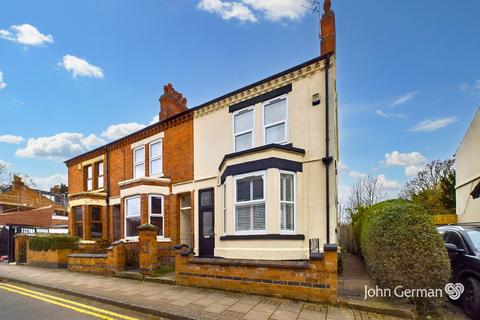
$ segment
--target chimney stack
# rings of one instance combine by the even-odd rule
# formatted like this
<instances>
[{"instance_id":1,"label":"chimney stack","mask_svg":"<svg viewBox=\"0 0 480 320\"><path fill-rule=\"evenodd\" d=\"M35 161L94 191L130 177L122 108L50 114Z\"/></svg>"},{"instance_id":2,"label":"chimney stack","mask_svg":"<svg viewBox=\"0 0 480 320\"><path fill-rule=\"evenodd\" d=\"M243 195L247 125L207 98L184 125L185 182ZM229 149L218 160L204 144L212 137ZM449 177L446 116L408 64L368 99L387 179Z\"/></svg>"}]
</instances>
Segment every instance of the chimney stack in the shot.
<instances>
[{"instance_id":1,"label":"chimney stack","mask_svg":"<svg viewBox=\"0 0 480 320\"><path fill-rule=\"evenodd\" d=\"M335 13L331 9L331 0L325 0L323 6L324 12L322 16L320 24L321 24L321 55L323 55L331 53L335 53L336 49L336 42L335 19Z\"/></svg>"},{"instance_id":2,"label":"chimney stack","mask_svg":"<svg viewBox=\"0 0 480 320\"><path fill-rule=\"evenodd\" d=\"M187 106L187 99L180 93L176 91L173 87L171 83L164 86L164 94L160 97L159 101L160 103L160 107L159 120L162 121L175 115L188 109Z\"/></svg>"}]
</instances>

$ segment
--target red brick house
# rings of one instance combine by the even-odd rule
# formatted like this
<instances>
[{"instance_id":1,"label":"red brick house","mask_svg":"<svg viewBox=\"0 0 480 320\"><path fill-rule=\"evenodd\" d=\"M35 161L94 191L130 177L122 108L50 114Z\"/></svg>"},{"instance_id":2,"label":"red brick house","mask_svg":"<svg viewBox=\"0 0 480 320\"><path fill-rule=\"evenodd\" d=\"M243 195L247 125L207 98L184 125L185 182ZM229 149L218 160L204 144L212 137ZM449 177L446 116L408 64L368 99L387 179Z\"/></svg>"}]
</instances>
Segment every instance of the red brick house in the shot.
<instances>
[{"instance_id":1,"label":"red brick house","mask_svg":"<svg viewBox=\"0 0 480 320\"><path fill-rule=\"evenodd\" d=\"M164 87L164 93L160 99L160 107L159 122L120 139L66 161L68 169L70 217L69 233L85 240L106 240L110 242L121 239L134 241L138 240L138 232L136 228L142 224L151 223L159 228L157 239L161 249L170 249L175 243L192 241L192 218L190 213L191 197L191 190L186 189L181 185L193 179L193 115L187 110L187 100L169 84Z\"/></svg>"}]
</instances>

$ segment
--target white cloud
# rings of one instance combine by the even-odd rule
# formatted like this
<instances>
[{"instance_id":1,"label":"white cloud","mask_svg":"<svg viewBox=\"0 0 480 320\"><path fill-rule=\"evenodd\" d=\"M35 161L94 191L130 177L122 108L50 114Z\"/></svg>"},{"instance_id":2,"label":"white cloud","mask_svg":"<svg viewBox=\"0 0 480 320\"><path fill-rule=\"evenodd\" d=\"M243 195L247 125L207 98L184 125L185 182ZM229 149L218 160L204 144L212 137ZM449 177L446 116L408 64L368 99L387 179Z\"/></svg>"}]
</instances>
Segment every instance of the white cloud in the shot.
<instances>
[{"instance_id":1,"label":"white cloud","mask_svg":"<svg viewBox=\"0 0 480 320\"><path fill-rule=\"evenodd\" d=\"M202 10L220 15L224 20L228 20L234 18L244 22L254 22L258 21L258 16L263 15L265 19L272 21L279 21L285 19L294 21L302 18L312 5L308 0L241 0L236 2L234 1L210 0L200 0L197 7Z\"/></svg>"},{"instance_id":2,"label":"white cloud","mask_svg":"<svg viewBox=\"0 0 480 320\"><path fill-rule=\"evenodd\" d=\"M211 13L215 13L221 16L223 20L237 19L243 22L249 21L252 22L256 22L257 19L253 12L247 6L242 3L238 2L233 2L217 0L201 0L197 6L200 10L203 10Z\"/></svg>"},{"instance_id":3,"label":"white cloud","mask_svg":"<svg viewBox=\"0 0 480 320\"><path fill-rule=\"evenodd\" d=\"M407 93L397 98L392 102L391 106L394 106L404 104L411 100L416 96L418 92L417 91L413 91L408 93Z\"/></svg>"},{"instance_id":4,"label":"white cloud","mask_svg":"<svg viewBox=\"0 0 480 320\"><path fill-rule=\"evenodd\" d=\"M63 132L52 136L33 138L28 139L27 145L23 148L18 149L15 154L17 157L26 158L43 158L58 161L62 161L93 149L107 142L103 139L99 138L93 134L86 136L80 133L75 133Z\"/></svg>"},{"instance_id":5,"label":"white cloud","mask_svg":"<svg viewBox=\"0 0 480 320\"><path fill-rule=\"evenodd\" d=\"M101 79L104 77L103 70L99 67L91 64L85 60L72 55L65 55L62 61L58 65L73 73L73 78L76 78L78 76L83 77L81 76L96 78Z\"/></svg>"},{"instance_id":6,"label":"white cloud","mask_svg":"<svg viewBox=\"0 0 480 320\"><path fill-rule=\"evenodd\" d=\"M159 116L158 114L154 116L150 122L149 125L151 125L155 123L158 123L159 121Z\"/></svg>"},{"instance_id":7,"label":"white cloud","mask_svg":"<svg viewBox=\"0 0 480 320\"><path fill-rule=\"evenodd\" d=\"M427 160L425 156L419 152L401 153L397 151L393 151L393 152L385 154L385 159L381 161L381 165L382 164L388 167L395 166L404 167L404 171L406 176L414 176L423 169L427 162Z\"/></svg>"},{"instance_id":8,"label":"white cloud","mask_svg":"<svg viewBox=\"0 0 480 320\"><path fill-rule=\"evenodd\" d=\"M50 176L42 177L30 177L34 184L37 189L48 191L54 186L63 183L63 184L67 184L67 175L65 174L58 174L58 173Z\"/></svg>"},{"instance_id":9,"label":"white cloud","mask_svg":"<svg viewBox=\"0 0 480 320\"><path fill-rule=\"evenodd\" d=\"M340 173L349 172L349 167L342 162L338 162L338 172Z\"/></svg>"},{"instance_id":10,"label":"white cloud","mask_svg":"<svg viewBox=\"0 0 480 320\"><path fill-rule=\"evenodd\" d=\"M24 141L24 138L20 136L17 136L8 134L6 135L0 135L0 142L2 142L12 144L19 144Z\"/></svg>"},{"instance_id":11,"label":"white cloud","mask_svg":"<svg viewBox=\"0 0 480 320\"><path fill-rule=\"evenodd\" d=\"M377 111L376 109L376 114L380 116L388 119L396 117L401 118L406 118L406 116L405 115L401 113L397 113L385 112L379 109Z\"/></svg>"},{"instance_id":12,"label":"white cloud","mask_svg":"<svg viewBox=\"0 0 480 320\"><path fill-rule=\"evenodd\" d=\"M310 1L304 0L243 0L241 1L249 5L254 9L261 12L265 15L266 19L273 21L278 21L283 19L298 20L302 18L311 6Z\"/></svg>"},{"instance_id":13,"label":"white cloud","mask_svg":"<svg viewBox=\"0 0 480 320\"><path fill-rule=\"evenodd\" d=\"M0 69L0 90L5 88L8 85L4 82L3 77L3 73Z\"/></svg>"},{"instance_id":14,"label":"white cloud","mask_svg":"<svg viewBox=\"0 0 480 320\"><path fill-rule=\"evenodd\" d=\"M16 42L22 44L30 46L41 46L47 43L54 43L53 35L45 35L40 32L35 26L28 24L23 24L21 25L12 25L10 28L11 31L0 29L0 38Z\"/></svg>"},{"instance_id":15,"label":"white cloud","mask_svg":"<svg viewBox=\"0 0 480 320\"><path fill-rule=\"evenodd\" d=\"M397 190L401 188L401 183L395 180L388 180L385 175L382 174L377 176L377 183L379 183L384 189L389 190Z\"/></svg>"},{"instance_id":16,"label":"white cloud","mask_svg":"<svg viewBox=\"0 0 480 320\"><path fill-rule=\"evenodd\" d=\"M135 122L131 122L133 123L125 123L113 125L110 125L106 130L102 132L101 136L109 140L116 140L141 129L145 127L145 126L146 125Z\"/></svg>"},{"instance_id":17,"label":"white cloud","mask_svg":"<svg viewBox=\"0 0 480 320\"><path fill-rule=\"evenodd\" d=\"M467 83L463 83L459 85L459 90L464 92L468 92L467 91L475 95L476 95L480 94L480 80L477 80L471 84Z\"/></svg>"},{"instance_id":18,"label":"white cloud","mask_svg":"<svg viewBox=\"0 0 480 320\"><path fill-rule=\"evenodd\" d=\"M455 117L446 117L448 118L444 118L433 120L428 119L421 122L414 126L411 130L411 131L418 132L432 132L447 126L455 122L456 122L457 118Z\"/></svg>"},{"instance_id":19,"label":"white cloud","mask_svg":"<svg viewBox=\"0 0 480 320\"><path fill-rule=\"evenodd\" d=\"M363 178L367 176L367 174L360 172L354 171L350 171L349 174L350 177L355 178Z\"/></svg>"}]
</instances>

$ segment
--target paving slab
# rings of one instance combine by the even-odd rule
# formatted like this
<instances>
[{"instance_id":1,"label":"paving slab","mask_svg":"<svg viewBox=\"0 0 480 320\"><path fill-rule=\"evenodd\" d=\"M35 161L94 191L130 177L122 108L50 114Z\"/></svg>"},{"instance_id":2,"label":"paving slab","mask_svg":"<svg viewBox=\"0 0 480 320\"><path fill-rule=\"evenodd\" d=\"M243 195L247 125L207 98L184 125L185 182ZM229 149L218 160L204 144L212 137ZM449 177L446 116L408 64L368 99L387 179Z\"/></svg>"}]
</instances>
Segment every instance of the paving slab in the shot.
<instances>
[{"instance_id":1,"label":"paving slab","mask_svg":"<svg viewBox=\"0 0 480 320\"><path fill-rule=\"evenodd\" d=\"M181 286L170 284L151 282L81 273L73 273L63 269L49 269L19 265L0 264L0 280L13 281L92 299L109 304L116 305L172 319L193 320L325 320L353 320L376 319L393 320L393 317L385 316L373 318L373 314L360 310L353 312L350 307L341 308L327 307L321 304L308 303L249 294L234 293L219 290Z\"/></svg>"}]
</instances>

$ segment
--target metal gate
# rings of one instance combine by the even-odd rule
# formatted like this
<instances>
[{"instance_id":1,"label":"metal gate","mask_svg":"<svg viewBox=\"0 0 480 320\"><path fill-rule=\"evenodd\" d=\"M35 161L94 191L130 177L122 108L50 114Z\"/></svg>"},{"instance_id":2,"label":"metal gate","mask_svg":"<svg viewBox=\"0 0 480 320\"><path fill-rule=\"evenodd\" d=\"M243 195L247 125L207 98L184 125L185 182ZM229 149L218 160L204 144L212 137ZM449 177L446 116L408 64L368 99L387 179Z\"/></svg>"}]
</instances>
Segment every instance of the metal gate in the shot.
<instances>
[{"instance_id":1,"label":"metal gate","mask_svg":"<svg viewBox=\"0 0 480 320\"><path fill-rule=\"evenodd\" d=\"M7 246L8 262L15 262L15 241L14 236L19 233L26 234L49 233L49 229L41 227L36 227L21 225L7 225L6 227L8 231L7 240Z\"/></svg>"}]
</instances>

